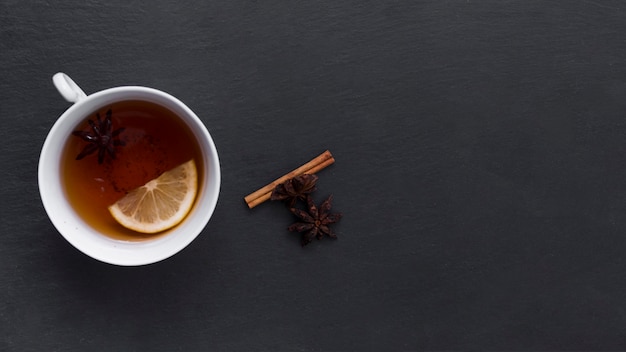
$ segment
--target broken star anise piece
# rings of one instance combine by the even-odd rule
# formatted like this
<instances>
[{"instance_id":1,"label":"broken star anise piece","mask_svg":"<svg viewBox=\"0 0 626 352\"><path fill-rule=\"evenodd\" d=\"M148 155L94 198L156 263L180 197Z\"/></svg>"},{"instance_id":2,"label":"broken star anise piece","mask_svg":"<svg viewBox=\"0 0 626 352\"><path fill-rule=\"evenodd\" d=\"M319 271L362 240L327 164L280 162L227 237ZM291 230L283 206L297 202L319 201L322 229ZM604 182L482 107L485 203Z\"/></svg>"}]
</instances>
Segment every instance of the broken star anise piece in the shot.
<instances>
[{"instance_id":1,"label":"broken star anise piece","mask_svg":"<svg viewBox=\"0 0 626 352\"><path fill-rule=\"evenodd\" d=\"M307 207L307 211L295 208L291 208L290 211L302 221L295 223L288 227L288 231L293 231L302 232L301 244L304 246L311 242L313 238L322 239L326 235L332 238L337 238L333 232L329 225L335 223L341 219L342 215L341 213L330 213L332 198L332 194L318 208L310 196L306 196Z\"/></svg>"},{"instance_id":2,"label":"broken star anise piece","mask_svg":"<svg viewBox=\"0 0 626 352\"><path fill-rule=\"evenodd\" d=\"M270 200L284 200L289 208L293 207L298 199L305 201L309 194L316 190L316 184L318 177L313 174L304 174L294 177L277 186L273 191Z\"/></svg>"},{"instance_id":3,"label":"broken star anise piece","mask_svg":"<svg viewBox=\"0 0 626 352\"><path fill-rule=\"evenodd\" d=\"M124 128L119 128L115 130L112 130L112 122L111 118L112 112L110 108L106 113L106 118L102 120L99 113L96 113L96 123L90 119L88 121L92 131L85 131L77 130L72 132L73 135L78 137L89 143L77 156L75 160L81 160L86 156L98 151L98 163L102 165L106 152L115 160L115 146L123 146L126 144L117 138Z\"/></svg>"}]
</instances>

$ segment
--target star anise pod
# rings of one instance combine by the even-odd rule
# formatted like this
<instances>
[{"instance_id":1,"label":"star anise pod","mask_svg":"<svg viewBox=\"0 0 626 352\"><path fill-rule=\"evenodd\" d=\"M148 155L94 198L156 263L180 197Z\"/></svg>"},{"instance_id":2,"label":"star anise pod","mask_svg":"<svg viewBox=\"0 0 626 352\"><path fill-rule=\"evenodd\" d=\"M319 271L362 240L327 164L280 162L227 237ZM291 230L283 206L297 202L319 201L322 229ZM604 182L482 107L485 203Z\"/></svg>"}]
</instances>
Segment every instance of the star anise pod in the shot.
<instances>
[{"instance_id":1,"label":"star anise pod","mask_svg":"<svg viewBox=\"0 0 626 352\"><path fill-rule=\"evenodd\" d=\"M311 242L313 238L322 239L325 235L333 238L337 238L333 232L329 225L338 222L343 215L340 213L330 213L332 198L332 194L318 208L310 196L306 196L307 207L307 211L295 208L291 208L290 211L302 221L295 223L288 227L289 231L303 232L301 240L302 246L304 246Z\"/></svg>"},{"instance_id":2,"label":"star anise pod","mask_svg":"<svg viewBox=\"0 0 626 352\"><path fill-rule=\"evenodd\" d=\"M316 190L316 184L318 177L313 174L303 174L292 178L277 186L273 191L270 200L284 200L289 208L293 208L298 199L305 201L309 194Z\"/></svg>"},{"instance_id":3,"label":"star anise pod","mask_svg":"<svg viewBox=\"0 0 626 352\"><path fill-rule=\"evenodd\" d=\"M110 108L106 113L106 118L102 120L99 113L96 113L96 123L90 119L88 121L92 131L82 131L78 130L72 132L73 135L78 137L89 143L77 156L75 160L81 160L86 156L95 152L98 151L98 163L102 165L106 152L115 160L115 146L122 146L126 144L122 141L116 138L125 128L119 128L113 131L111 118L112 112Z\"/></svg>"}]
</instances>

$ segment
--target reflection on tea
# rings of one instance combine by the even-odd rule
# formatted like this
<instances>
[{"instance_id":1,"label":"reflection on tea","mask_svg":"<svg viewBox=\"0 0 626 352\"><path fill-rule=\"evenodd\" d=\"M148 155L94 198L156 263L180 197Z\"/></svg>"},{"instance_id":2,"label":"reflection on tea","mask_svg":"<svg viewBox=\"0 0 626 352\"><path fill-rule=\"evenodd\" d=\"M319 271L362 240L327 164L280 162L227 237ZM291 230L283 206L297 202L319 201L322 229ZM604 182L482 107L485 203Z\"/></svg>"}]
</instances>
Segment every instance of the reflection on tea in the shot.
<instances>
[{"instance_id":1,"label":"reflection on tea","mask_svg":"<svg viewBox=\"0 0 626 352\"><path fill-rule=\"evenodd\" d=\"M198 179L202 180L203 161L200 149L194 135L184 123L170 110L157 104L144 101L121 101L104 107L94 112L74 129L79 132L69 136L61 158L61 177L68 200L79 216L96 230L118 240L135 241L158 236L138 233L123 227L114 220L107 208L132 190L156 178L165 172L189 160L194 160L198 170ZM99 136L100 140L94 140L94 136Z\"/></svg>"}]
</instances>

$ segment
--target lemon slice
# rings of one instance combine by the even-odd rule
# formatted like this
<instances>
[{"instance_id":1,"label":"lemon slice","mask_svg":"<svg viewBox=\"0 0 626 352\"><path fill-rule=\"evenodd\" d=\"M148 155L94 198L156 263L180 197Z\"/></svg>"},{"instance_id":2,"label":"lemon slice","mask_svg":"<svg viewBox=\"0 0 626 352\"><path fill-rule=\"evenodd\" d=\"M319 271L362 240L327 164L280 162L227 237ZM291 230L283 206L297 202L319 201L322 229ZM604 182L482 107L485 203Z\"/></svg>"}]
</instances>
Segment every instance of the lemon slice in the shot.
<instances>
[{"instance_id":1,"label":"lemon slice","mask_svg":"<svg viewBox=\"0 0 626 352\"><path fill-rule=\"evenodd\" d=\"M158 177L131 191L108 208L113 217L123 226L132 230L143 233L157 233L173 227L182 221L192 208L197 192L197 172L195 162L191 160L165 172Z\"/></svg>"}]
</instances>

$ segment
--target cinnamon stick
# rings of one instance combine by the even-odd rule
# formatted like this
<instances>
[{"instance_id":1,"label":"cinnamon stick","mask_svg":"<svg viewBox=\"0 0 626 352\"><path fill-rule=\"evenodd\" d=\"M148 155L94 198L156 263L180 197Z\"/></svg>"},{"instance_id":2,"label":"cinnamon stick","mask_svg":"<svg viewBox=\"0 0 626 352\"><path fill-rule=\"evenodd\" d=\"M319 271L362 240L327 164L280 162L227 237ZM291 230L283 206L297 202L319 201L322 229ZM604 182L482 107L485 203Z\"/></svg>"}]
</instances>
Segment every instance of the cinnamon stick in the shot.
<instances>
[{"instance_id":1,"label":"cinnamon stick","mask_svg":"<svg viewBox=\"0 0 626 352\"><path fill-rule=\"evenodd\" d=\"M314 174L334 163L334 159L330 151L326 150L326 151L303 165L295 169L245 197L244 198L249 208L251 209L269 199L270 199L272 192L276 186L294 177L304 174Z\"/></svg>"}]
</instances>

